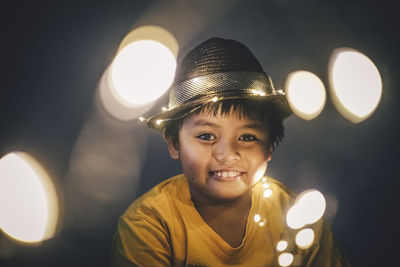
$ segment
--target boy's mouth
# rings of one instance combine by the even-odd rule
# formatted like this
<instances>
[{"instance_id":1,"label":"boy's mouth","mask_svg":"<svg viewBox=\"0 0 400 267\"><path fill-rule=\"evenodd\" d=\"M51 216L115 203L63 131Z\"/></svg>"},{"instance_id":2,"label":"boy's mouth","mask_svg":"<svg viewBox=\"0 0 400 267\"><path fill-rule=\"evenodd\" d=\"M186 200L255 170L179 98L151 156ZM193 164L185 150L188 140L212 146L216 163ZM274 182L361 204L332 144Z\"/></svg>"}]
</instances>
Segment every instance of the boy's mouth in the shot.
<instances>
[{"instance_id":1,"label":"boy's mouth","mask_svg":"<svg viewBox=\"0 0 400 267\"><path fill-rule=\"evenodd\" d=\"M235 171L228 171L222 170L224 171L211 171L210 174L220 179L225 180L234 180L240 177L242 173L243 172Z\"/></svg>"}]
</instances>

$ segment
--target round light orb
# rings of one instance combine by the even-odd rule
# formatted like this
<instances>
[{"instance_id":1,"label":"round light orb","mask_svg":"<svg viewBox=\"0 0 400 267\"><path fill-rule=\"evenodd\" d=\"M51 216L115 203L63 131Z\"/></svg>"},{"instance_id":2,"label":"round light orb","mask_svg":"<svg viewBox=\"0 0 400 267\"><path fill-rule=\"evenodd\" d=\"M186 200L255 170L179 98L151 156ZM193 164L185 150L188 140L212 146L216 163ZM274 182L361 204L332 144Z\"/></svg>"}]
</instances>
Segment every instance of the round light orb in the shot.
<instances>
[{"instance_id":1,"label":"round light orb","mask_svg":"<svg viewBox=\"0 0 400 267\"><path fill-rule=\"evenodd\" d=\"M314 189L310 189L305 191L298 195L296 199L295 204L288 210L286 218L288 226L293 229L298 229L302 227L307 224L311 224L317 222L323 215L325 211L326 207L326 202L324 196L318 191Z\"/></svg>"},{"instance_id":2,"label":"round light orb","mask_svg":"<svg viewBox=\"0 0 400 267\"><path fill-rule=\"evenodd\" d=\"M355 123L361 122L369 117L376 109L381 99L382 91L382 80L379 72L376 66L367 56L356 50L347 48L340 48L333 51L330 61L329 68L330 91L332 96L333 102L340 113L346 118Z\"/></svg>"},{"instance_id":3,"label":"round light orb","mask_svg":"<svg viewBox=\"0 0 400 267\"><path fill-rule=\"evenodd\" d=\"M323 215L325 211L326 207L326 201L322 193L314 189L303 191L298 197L297 203L298 211L304 218L304 222L307 224L311 224L317 222Z\"/></svg>"},{"instance_id":4,"label":"round light orb","mask_svg":"<svg viewBox=\"0 0 400 267\"><path fill-rule=\"evenodd\" d=\"M280 254L278 258L278 261L279 265L284 267L287 266L291 265L293 261L293 254L291 253L285 252L281 254Z\"/></svg>"},{"instance_id":5,"label":"round light orb","mask_svg":"<svg viewBox=\"0 0 400 267\"><path fill-rule=\"evenodd\" d=\"M255 214L254 216L254 220L256 223L260 221L261 219L260 215L259 214Z\"/></svg>"},{"instance_id":6,"label":"round light orb","mask_svg":"<svg viewBox=\"0 0 400 267\"><path fill-rule=\"evenodd\" d=\"M288 242L284 240L282 240L278 242L277 245L277 250L280 251L284 251L288 246Z\"/></svg>"},{"instance_id":7,"label":"round light orb","mask_svg":"<svg viewBox=\"0 0 400 267\"><path fill-rule=\"evenodd\" d=\"M269 189L264 190L263 196L265 197L263 198L269 198L272 194L272 190L268 188Z\"/></svg>"},{"instance_id":8,"label":"round light orb","mask_svg":"<svg viewBox=\"0 0 400 267\"><path fill-rule=\"evenodd\" d=\"M298 206L295 204L288 210L286 218L287 224L290 228L294 229L298 229L302 227L306 224L305 219Z\"/></svg>"},{"instance_id":9,"label":"round light orb","mask_svg":"<svg viewBox=\"0 0 400 267\"><path fill-rule=\"evenodd\" d=\"M311 120L318 116L324 108L326 100L326 94L324 85L320 79L314 74L310 72L306 71L297 71L290 74L287 79L285 84L287 95L288 101L294 113L298 116L306 120Z\"/></svg>"},{"instance_id":10,"label":"round light orb","mask_svg":"<svg viewBox=\"0 0 400 267\"><path fill-rule=\"evenodd\" d=\"M55 234L58 221L59 211L59 204L54 185L51 179L41 166L30 156L26 153L20 152L13 152L3 157L0 161L0 228L9 236L14 239L24 243L37 243L50 238Z\"/></svg>"},{"instance_id":11,"label":"round light orb","mask_svg":"<svg viewBox=\"0 0 400 267\"><path fill-rule=\"evenodd\" d=\"M312 245L314 241L315 235L313 230L309 228L305 228L307 229L302 229L302 230L298 232L295 238L295 242L297 246L303 249L307 249L308 248Z\"/></svg>"},{"instance_id":12,"label":"round light orb","mask_svg":"<svg viewBox=\"0 0 400 267\"><path fill-rule=\"evenodd\" d=\"M126 46L118 53L111 66L111 72L112 92L122 105L129 106L145 105L154 101L164 94L171 84L174 78L176 66L176 59L172 52L164 45L158 42L150 40L141 40L132 43Z\"/></svg>"}]
</instances>

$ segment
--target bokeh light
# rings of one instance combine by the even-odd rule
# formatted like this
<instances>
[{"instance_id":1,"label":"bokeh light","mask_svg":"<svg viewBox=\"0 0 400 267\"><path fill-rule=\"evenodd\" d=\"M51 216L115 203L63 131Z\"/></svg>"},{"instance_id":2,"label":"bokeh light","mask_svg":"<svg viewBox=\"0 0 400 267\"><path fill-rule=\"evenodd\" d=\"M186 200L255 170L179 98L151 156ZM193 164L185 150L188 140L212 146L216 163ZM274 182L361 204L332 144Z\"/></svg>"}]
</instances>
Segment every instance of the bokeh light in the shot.
<instances>
[{"instance_id":1,"label":"bokeh light","mask_svg":"<svg viewBox=\"0 0 400 267\"><path fill-rule=\"evenodd\" d=\"M301 193L297 198L295 203L289 210L286 217L288 226L293 229L298 229L302 227L307 224L311 224L317 222L323 215L325 211L326 206L326 202L324 196L318 191L314 189L310 189Z\"/></svg>"},{"instance_id":2,"label":"bokeh light","mask_svg":"<svg viewBox=\"0 0 400 267\"><path fill-rule=\"evenodd\" d=\"M333 102L340 113L346 118L355 123L358 123L368 118L376 109L380 101L382 93L382 82L380 74L374 63L365 55L353 49L341 48L333 51L330 61L329 68L330 91L332 96Z\"/></svg>"},{"instance_id":3,"label":"bokeh light","mask_svg":"<svg viewBox=\"0 0 400 267\"><path fill-rule=\"evenodd\" d=\"M264 198L269 198L272 194L272 190L271 189L267 189L263 191L265 192L263 194Z\"/></svg>"},{"instance_id":4,"label":"bokeh light","mask_svg":"<svg viewBox=\"0 0 400 267\"><path fill-rule=\"evenodd\" d=\"M282 240L278 242L277 245L277 250L280 251L284 251L288 246L288 242L284 240Z\"/></svg>"},{"instance_id":5,"label":"bokeh light","mask_svg":"<svg viewBox=\"0 0 400 267\"><path fill-rule=\"evenodd\" d=\"M312 229L308 228L304 229L303 229L297 233L295 240L297 246L303 249L309 248L313 243L315 236L314 232Z\"/></svg>"},{"instance_id":6,"label":"bokeh light","mask_svg":"<svg viewBox=\"0 0 400 267\"><path fill-rule=\"evenodd\" d=\"M26 153L22 152L13 152L3 157L0 161L0 228L9 236L14 239L24 243L36 243L53 237L56 231L59 215L59 202L57 196L55 187L52 180L40 165L30 156Z\"/></svg>"},{"instance_id":7,"label":"bokeh light","mask_svg":"<svg viewBox=\"0 0 400 267\"><path fill-rule=\"evenodd\" d=\"M130 32L121 43L120 48L114 60L104 73L100 82L99 87L102 104L109 113L120 120L131 120L137 118L151 108L155 101L167 91L171 84L175 75L176 63L176 56L178 52L178 47L176 39L167 31L161 27L153 26L144 26Z\"/></svg>"},{"instance_id":8,"label":"bokeh light","mask_svg":"<svg viewBox=\"0 0 400 267\"><path fill-rule=\"evenodd\" d=\"M172 82L175 74L176 64L176 59L170 50L165 46L158 42L150 40L141 40L128 45L120 51L111 66L111 76L114 90L112 91L122 104L128 106L146 104L155 100L163 94L168 89Z\"/></svg>"},{"instance_id":9,"label":"bokeh light","mask_svg":"<svg viewBox=\"0 0 400 267\"><path fill-rule=\"evenodd\" d=\"M310 120L318 116L322 111L326 101L326 95L325 88L321 80L314 74L310 72L306 71L297 71L290 74L287 79L285 84L287 95L288 101L294 113L303 119Z\"/></svg>"},{"instance_id":10,"label":"bokeh light","mask_svg":"<svg viewBox=\"0 0 400 267\"><path fill-rule=\"evenodd\" d=\"M282 266L288 266L292 264L293 260L293 254L291 253L286 252L284 253L283 253L279 256L278 261L279 265Z\"/></svg>"}]
</instances>

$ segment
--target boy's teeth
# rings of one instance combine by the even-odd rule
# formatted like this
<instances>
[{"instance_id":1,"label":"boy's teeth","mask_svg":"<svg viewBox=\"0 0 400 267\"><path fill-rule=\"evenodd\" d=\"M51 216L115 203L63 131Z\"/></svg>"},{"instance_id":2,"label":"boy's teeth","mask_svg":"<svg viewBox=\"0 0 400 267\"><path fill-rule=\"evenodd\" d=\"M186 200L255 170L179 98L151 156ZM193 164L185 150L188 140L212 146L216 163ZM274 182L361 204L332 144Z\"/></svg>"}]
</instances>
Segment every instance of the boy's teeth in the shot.
<instances>
[{"instance_id":1,"label":"boy's teeth","mask_svg":"<svg viewBox=\"0 0 400 267\"><path fill-rule=\"evenodd\" d=\"M240 172L234 171L219 171L215 172L216 175L220 177L227 178L232 178L237 176L241 173Z\"/></svg>"}]
</instances>

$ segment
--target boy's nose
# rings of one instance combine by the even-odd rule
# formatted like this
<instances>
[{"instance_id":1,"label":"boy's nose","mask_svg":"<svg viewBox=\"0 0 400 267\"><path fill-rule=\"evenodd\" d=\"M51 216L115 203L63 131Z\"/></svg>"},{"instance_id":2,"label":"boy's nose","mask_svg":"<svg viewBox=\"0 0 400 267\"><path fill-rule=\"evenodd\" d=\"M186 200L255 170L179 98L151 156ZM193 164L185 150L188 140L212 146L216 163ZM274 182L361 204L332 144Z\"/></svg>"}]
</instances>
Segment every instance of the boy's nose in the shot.
<instances>
[{"instance_id":1,"label":"boy's nose","mask_svg":"<svg viewBox=\"0 0 400 267\"><path fill-rule=\"evenodd\" d=\"M220 141L216 144L215 145L214 152L214 156L217 161L223 163L231 163L239 160L240 158L240 154L235 144L232 143L226 140L218 140Z\"/></svg>"}]
</instances>

